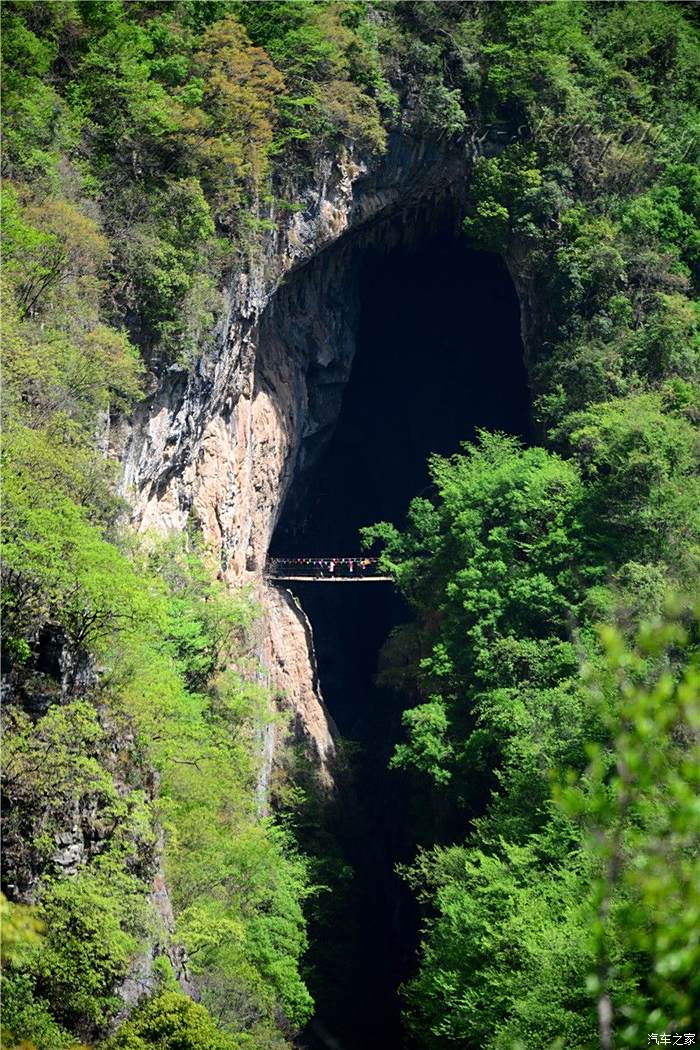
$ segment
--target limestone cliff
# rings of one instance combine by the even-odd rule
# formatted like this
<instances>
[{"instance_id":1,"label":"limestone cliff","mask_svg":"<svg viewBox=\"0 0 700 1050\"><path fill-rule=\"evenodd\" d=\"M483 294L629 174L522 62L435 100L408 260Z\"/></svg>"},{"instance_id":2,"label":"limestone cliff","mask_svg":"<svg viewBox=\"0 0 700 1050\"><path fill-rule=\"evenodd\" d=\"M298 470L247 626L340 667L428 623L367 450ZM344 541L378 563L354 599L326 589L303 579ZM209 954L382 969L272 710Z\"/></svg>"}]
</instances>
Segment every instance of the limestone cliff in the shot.
<instances>
[{"instance_id":1,"label":"limestone cliff","mask_svg":"<svg viewBox=\"0 0 700 1050\"><path fill-rule=\"evenodd\" d=\"M371 163L347 149L323 158L301 194L303 210L266 216L278 222L275 232L267 234L257 256L240 267L227 291L227 308L219 326L215 349L204 352L188 369L178 365L150 375L152 391L131 420L115 434L115 450L123 459L123 488L132 505L135 522L141 531L181 529L192 514L199 522L228 582L252 584L265 610L260 653L279 704L292 710L295 735L306 741L325 779L334 751L333 728L320 696L308 623L289 595L264 583L263 572L270 540L293 481L296 499L303 493L303 481L336 422L354 354L355 277L362 264L363 247L378 231L387 246L412 233L417 209L432 210L458 197L470 159L468 149L445 142L418 142L396 135L383 159ZM270 763L275 743L268 743L264 749Z\"/></svg>"}]
</instances>

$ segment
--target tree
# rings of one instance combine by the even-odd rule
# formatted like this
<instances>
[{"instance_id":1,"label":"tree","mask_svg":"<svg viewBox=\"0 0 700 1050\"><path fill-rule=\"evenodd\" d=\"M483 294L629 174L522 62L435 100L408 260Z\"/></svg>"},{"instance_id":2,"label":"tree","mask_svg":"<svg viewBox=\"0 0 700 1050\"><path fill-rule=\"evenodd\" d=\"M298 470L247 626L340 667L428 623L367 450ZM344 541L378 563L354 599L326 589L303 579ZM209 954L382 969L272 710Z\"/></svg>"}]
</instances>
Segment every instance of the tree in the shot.
<instances>
[{"instance_id":1,"label":"tree","mask_svg":"<svg viewBox=\"0 0 700 1050\"><path fill-rule=\"evenodd\" d=\"M588 895L595 917L589 924L594 937L596 967L589 984L597 997L599 1034L601 1050L617 1046L635 1046L648 1030L678 1031L692 1023L700 994L700 945L697 934L700 905L700 825L697 802L700 779L700 657L697 644L698 615L688 623L682 605L673 602L665 617L642 628L634 646L627 645L620 633L609 627L602 631L606 662L587 668L586 685L591 702L598 706L613 738L610 750L591 744L591 765L579 784L560 792L561 808L582 822L585 848L593 861L594 881ZM613 988L620 974L635 977L626 996L615 995ZM622 950L623 959L615 958L611 945Z\"/></svg>"},{"instance_id":2,"label":"tree","mask_svg":"<svg viewBox=\"0 0 700 1050\"><path fill-rule=\"evenodd\" d=\"M48 198L41 203L21 209L18 198L11 186L3 196L3 222L6 275L14 286L20 317L31 316L49 305L57 288L69 281L88 286L94 281L108 254L108 243L95 222L65 200Z\"/></svg>"},{"instance_id":3,"label":"tree","mask_svg":"<svg viewBox=\"0 0 700 1050\"><path fill-rule=\"evenodd\" d=\"M609 627L602 631L604 655L584 666L579 688L608 731L607 740L589 739L590 765L580 774L560 767L556 805L548 803L546 825L518 846L504 838L500 821L482 820L465 844L424 851L406 875L430 911L424 924L420 971L404 988L409 1024L424 1046L462 1046L476 1040L499 1050L530 1045L565 1048L570 1046L635 1047L648 1031L677 1032L691 1024L700 989L698 979L700 956L697 934L700 826L697 811L700 682L695 620L686 626L682 606L642 629L634 646Z\"/></svg>"},{"instance_id":4,"label":"tree","mask_svg":"<svg viewBox=\"0 0 700 1050\"><path fill-rule=\"evenodd\" d=\"M267 171L267 157L273 138L276 99L284 89L284 79L263 49L253 46L245 30L235 17L229 16L205 31L196 60L201 86L201 105L192 109L184 123L186 139L196 150L209 187L218 197L217 213L226 213L236 204L244 187L256 188Z\"/></svg>"},{"instance_id":5,"label":"tree","mask_svg":"<svg viewBox=\"0 0 700 1050\"><path fill-rule=\"evenodd\" d=\"M485 756L479 757L480 741L508 749L507 741L516 725L532 734L533 747L543 736L543 719L535 714L545 695L549 711L561 704L562 714L553 719L545 738L554 749L562 745L561 720L574 714L564 684L574 671L576 660L567 638L571 606L578 600L586 570L581 539L582 483L576 466L538 448L523 450L513 438L482 433L477 446L465 446L463 455L431 459L431 475L437 491L435 501L414 500L409 510L407 530L402 534L386 523L364 530L365 542L382 541L381 566L392 574L416 608L422 624L422 655L417 676L425 701L403 715L408 741L398 746L392 764L430 771L431 777L444 784L459 770L463 794ZM503 779L512 781L517 772L509 760ZM546 787L546 762L538 774Z\"/></svg>"},{"instance_id":6,"label":"tree","mask_svg":"<svg viewBox=\"0 0 700 1050\"><path fill-rule=\"evenodd\" d=\"M163 1050L239 1050L240 1042L220 1029L205 1008L180 993L171 991L155 997L139 1009L120 1028L117 1034L102 1044L103 1050L147 1050L156 1045Z\"/></svg>"}]
</instances>

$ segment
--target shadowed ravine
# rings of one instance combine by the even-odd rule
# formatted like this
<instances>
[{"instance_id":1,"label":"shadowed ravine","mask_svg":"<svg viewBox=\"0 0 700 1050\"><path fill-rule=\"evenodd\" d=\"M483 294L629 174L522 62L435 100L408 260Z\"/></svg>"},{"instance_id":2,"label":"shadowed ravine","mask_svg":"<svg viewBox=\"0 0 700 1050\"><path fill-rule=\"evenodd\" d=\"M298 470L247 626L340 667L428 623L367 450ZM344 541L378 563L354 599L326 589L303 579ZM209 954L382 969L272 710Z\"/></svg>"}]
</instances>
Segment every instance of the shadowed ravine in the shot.
<instances>
[{"instance_id":1,"label":"shadowed ravine","mask_svg":"<svg viewBox=\"0 0 700 1050\"><path fill-rule=\"evenodd\" d=\"M504 264L498 257L470 251L463 239L446 232L410 248L368 258L361 277L357 351L338 422L305 494L291 499L276 532L271 553L282 556L353 553L359 551L358 528L383 518L400 525L411 497L430 494L426 460L430 453L451 454L481 426L527 437L529 427L527 382L522 357L517 299ZM313 625L323 695L344 739L355 742L352 776L334 809L332 824L341 856L355 870L350 891L342 898L329 945L328 930L312 932L311 964L316 970L317 1020L300 1041L306 1047L339 1046L346 1050L399 1048L404 1045L397 987L411 972L418 933L417 910L394 867L411 860L417 843L407 779L386 767L397 737L405 699L375 684L379 650L393 627L408 616L408 609L389 583L368 587L321 587L312 583L291 583Z\"/></svg>"}]
</instances>

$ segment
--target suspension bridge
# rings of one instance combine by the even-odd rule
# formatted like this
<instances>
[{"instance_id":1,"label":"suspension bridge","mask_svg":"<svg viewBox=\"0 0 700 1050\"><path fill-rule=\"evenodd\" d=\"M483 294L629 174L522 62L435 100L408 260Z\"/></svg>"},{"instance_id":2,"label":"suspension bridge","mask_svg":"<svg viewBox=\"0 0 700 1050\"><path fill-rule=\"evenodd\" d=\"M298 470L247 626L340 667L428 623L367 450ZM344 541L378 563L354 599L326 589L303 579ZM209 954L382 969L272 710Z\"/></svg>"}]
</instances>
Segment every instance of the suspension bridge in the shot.
<instances>
[{"instance_id":1,"label":"suspension bridge","mask_svg":"<svg viewBox=\"0 0 700 1050\"><path fill-rule=\"evenodd\" d=\"M265 577L272 582L279 581L289 581L329 583L348 583L393 582L391 577L380 572L377 558L359 557L301 557L297 558L271 558L266 565Z\"/></svg>"}]
</instances>

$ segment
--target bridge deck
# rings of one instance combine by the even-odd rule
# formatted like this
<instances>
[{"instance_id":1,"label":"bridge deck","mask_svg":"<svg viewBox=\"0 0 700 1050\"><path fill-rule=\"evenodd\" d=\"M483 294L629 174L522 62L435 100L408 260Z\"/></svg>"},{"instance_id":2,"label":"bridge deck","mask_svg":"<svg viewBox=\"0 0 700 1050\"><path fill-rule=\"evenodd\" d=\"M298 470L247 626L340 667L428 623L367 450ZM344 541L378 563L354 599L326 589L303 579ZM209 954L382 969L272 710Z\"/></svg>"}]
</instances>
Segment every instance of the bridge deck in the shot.
<instances>
[{"instance_id":1,"label":"bridge deck","mask_svg":"<svg viewBox=\"0 0 700 1050\"><path fill-rule=\"evenodd\" d=\"M302 576L298 575L294 576L288 575L267 575L266 578L269 582L290 582L294 581L305 582L348 583L371 582L393 582L392 577L388 576L363 576L358 574L354 576L316 576L312 575Z\"/></svg>"},{"instance_id":2,"label":"bridge deck","mask_svg":"<svg viewBox=\"0 0 700 1050\"><path fill-rule=\"evenodd\" d=\"M299 582L355 583L364 582L393 582L391 577L379 572L378 557L348 556L302 556L286 558L280 557L269 558L265 568L265 576L268 581Z\"/></svg>"}]
</instances>

